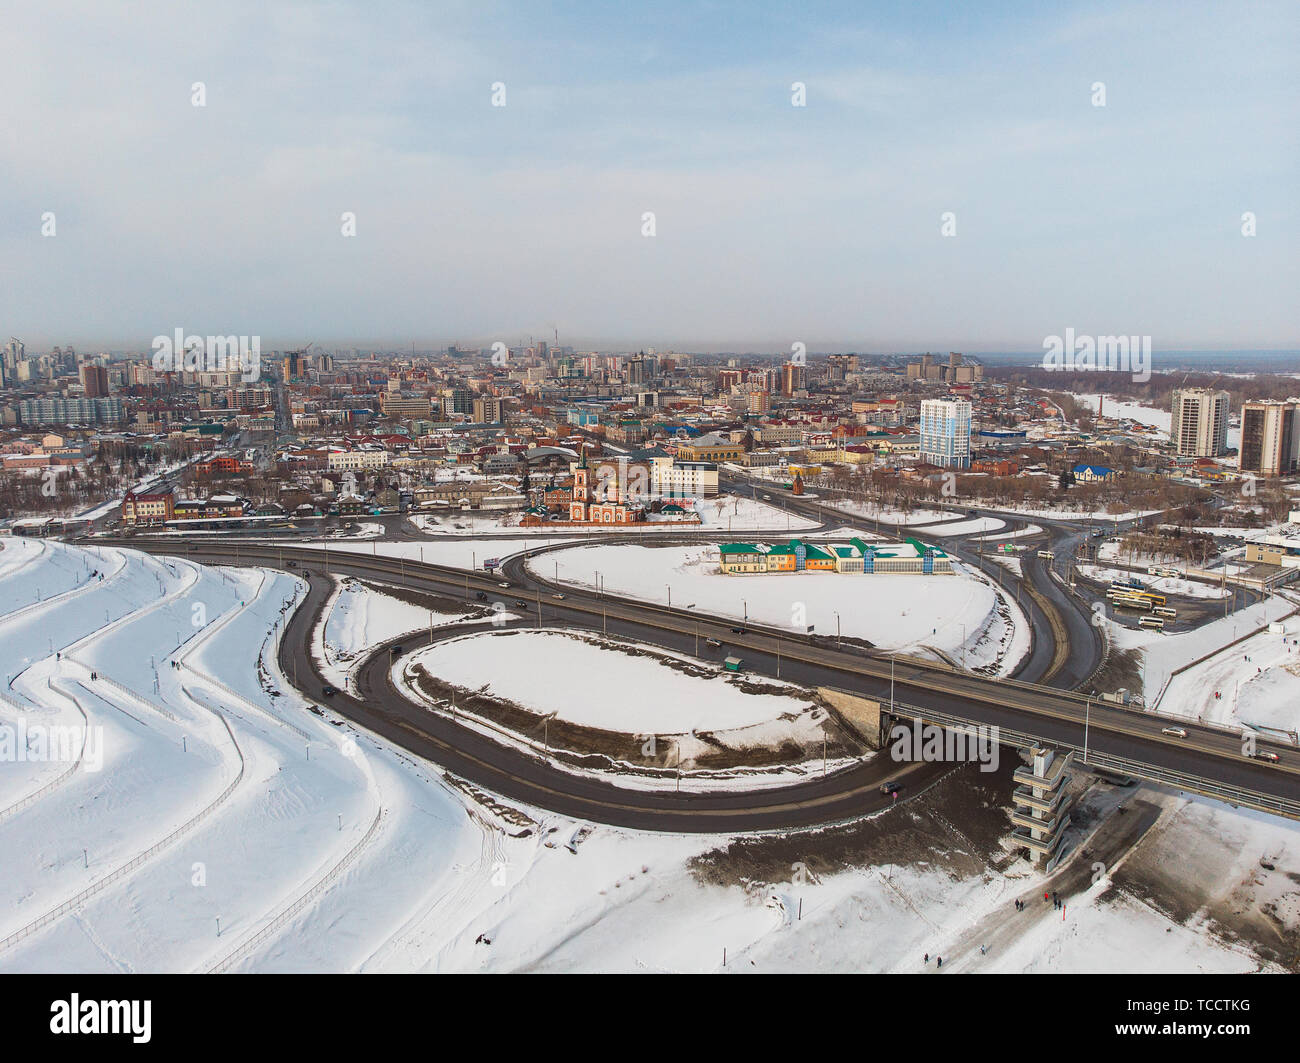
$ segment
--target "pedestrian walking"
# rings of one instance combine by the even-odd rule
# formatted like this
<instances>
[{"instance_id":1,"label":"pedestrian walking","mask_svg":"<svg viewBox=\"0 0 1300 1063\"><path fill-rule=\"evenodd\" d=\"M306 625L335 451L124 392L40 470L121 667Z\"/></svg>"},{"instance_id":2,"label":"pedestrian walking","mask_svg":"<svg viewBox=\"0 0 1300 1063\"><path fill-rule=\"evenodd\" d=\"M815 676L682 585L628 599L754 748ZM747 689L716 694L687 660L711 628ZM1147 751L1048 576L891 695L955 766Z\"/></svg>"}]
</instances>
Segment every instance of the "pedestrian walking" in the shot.
<instances>
[{"instance_id":1,"label":"pedestrian walking","mask_svg":"<svg viewBox=\"0 0 1300 1063\"><path fill-rule=\"evenodd\" d=\"M924 954L924 956L923 960L925 965L928 965L929 956L928 952Z\"/></svg>"},{"instance_id":2,"label":"pedestrian walking","mask_svg":"<svg viewBox=\"0 0 1300 1063\"><path fill-rule=\"evenodd\" d=\"M941 956L937 956L937 967L940 968L942 967L942 960Z\"/></svg>"}]
</instances>

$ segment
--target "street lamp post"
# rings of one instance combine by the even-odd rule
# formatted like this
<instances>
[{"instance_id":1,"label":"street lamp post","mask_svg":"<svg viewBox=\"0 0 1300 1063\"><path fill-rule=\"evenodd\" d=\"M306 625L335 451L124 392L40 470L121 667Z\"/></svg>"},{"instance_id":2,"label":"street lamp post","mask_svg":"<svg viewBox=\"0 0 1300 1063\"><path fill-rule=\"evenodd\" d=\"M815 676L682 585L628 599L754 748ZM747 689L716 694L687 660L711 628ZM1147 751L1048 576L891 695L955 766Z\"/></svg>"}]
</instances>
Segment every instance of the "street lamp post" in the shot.
<instances>
[{"instance_id":1,"label":"street lamp post","mask_svg":"<svg viewBox=\"0 0 1300 1063\"><path fill-rule=\"evenodd\" d=\"M1085 738L1083 762L1086 766L1087 762L1089 743L1090 702L1087 697L1085 709Z\"/></svg>"}]
</instances>

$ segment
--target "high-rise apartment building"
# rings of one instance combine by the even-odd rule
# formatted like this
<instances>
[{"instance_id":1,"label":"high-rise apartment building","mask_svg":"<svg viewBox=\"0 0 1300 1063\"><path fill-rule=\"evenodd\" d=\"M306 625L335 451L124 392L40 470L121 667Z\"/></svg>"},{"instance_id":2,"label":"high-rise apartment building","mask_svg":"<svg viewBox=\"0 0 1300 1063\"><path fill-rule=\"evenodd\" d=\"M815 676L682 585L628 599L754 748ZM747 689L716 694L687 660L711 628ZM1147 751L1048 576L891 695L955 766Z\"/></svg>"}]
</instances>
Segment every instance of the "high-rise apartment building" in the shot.
<instances>
[{"instance_id":1,"label":"high-rise apartment building","mask_svg":"<svg viewBox=\"0 0 1300 1063\"><path fill-rule=\"evenodd\" d=\"M970 468L971 404L966 400L925 399L921 403L920 438L920 460L939 466L958 468Z\"/></svg>"},{"instance_id":2,"label":"high-rise apartment building","mask_svg":"<svg viewBox=\"0 0 1300 1063\"><path fill-rule=\"evenodd\" d=\"M106 367L89 364L82 364L79 369L80 380L87 398L104 397L109 394L109 380L108 371Z\"/></svg>"},{"instance_id":3,"label":"high-rise apartment building","mask_svg":"<svg viewBox=\"0 0 1300 1063\"><path fill-rule=\"evenodd\" d=\"M1226 391L1207 388L1186 388L1175 390L1172 395L1171 439L1179 456L1212 457L1222 454L1226 448L1226 436L1229 413L1229 396Z\"/></svg>"},{"instance_id":4,"label":"high-rise apartment building","mask_svg":"<svg viewBox=\"0 0 1300 1063\"><path fill-rule=\"evenodd\" d=\"M1300 470L1300 405L1294 402L1252 401L1243 404L1241 414L1241 440L1238 460L1239 470L1267 476L1284 475Z\"/></svg>"},{"instance_id":5,"label":"high-rise apartment building","mask_svg":"<svg viewBox=\"0 0 1300 1063\"><path fill-rule=\"evenodd\" d=\"M793 396L795 392L806 389L806 365L791 363L785 363L781 369L781 394L787 397Z\"/></svg>"}]
</instances>

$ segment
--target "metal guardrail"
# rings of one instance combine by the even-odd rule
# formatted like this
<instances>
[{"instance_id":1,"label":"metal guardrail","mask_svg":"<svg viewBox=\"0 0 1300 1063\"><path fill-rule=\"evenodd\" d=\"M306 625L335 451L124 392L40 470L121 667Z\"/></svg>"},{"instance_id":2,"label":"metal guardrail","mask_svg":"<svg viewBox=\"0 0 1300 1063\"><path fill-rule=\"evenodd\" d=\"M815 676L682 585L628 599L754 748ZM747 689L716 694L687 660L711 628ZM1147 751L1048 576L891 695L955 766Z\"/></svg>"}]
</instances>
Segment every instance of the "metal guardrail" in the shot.
<instances>
[{"instance_id":1,"label":"metal guardrail","mask_svg":"<svg viewBox=\"0 0 1300 1063\"><path fill-rule=\"evenodd\" d=\"M207 973L221 973L228 970L237 960L268 939L317 897L353 863L363 848L367 845L379 828L383 812L382 806L377 812L367 832L337 864L313 886L253 936L239 945L222 960L208 969Z\"/></svg>"},{"instance_id":2,"label":"metal guardrail","mask_svg":"<svg viewBox=\"0 0 1300 1063\"><path fill-rule=\"evenodd\" d=\"M997 741L1001 744L1027 748L1043 745L1070 750L1078 754L1078 763L1088 766L1096 766L1223 800L1231 804L1246 806L1300 820L1300 801L1276 797L1245 788L1224 784L1186 773L1157 767L1123 757L1089 750L1084 760L1082 747L1074 743L1057 741L1047 742L1025 733L997 727ZM896 702L892 714L896 717L907 716L969 734L980 725L952 714Z\"/></svg>"},{"instance_id":3,"label":"metal guardrail","mask_svg":"<svg viewBox=\"0 0 1300 1063\"><path fill-rule=\"evenodd\" d=\"M138 868L159 852L181 838L209 816L228 799L243 779L246 769L245 759L224 716L218 714L240 758L240 769L236 777L216 799L196 815L149 848L92 885L20 929L0 940L1 952L43 928Z\"/></svg>"},{"instance_id":4,"label":"metal guardrail","mask_svg":"<svg viewBox=\"0 0 1300 1063\"><path fill-rule=\"evenodd\" d=\"M40 788L6 808L0 810L0 822L28 807L69 779L80 767L84 756L86 744L89 736L89 720L77 700L65 694L72 702L82 716L84 725L82 744L77 756L68 769ZM47 678L47 684L51 690L55 689Z\"/></svg>"}]
</instances>

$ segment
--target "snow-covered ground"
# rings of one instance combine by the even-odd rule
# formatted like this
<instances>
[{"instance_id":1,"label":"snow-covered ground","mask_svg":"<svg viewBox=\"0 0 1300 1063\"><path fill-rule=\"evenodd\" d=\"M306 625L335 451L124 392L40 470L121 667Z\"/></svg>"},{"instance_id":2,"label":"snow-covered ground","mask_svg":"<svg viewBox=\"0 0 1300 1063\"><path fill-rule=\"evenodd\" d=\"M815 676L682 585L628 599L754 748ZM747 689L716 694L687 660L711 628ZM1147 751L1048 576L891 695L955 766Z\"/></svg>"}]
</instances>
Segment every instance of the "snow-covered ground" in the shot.
<instances>
[{"instance_id":1,"label":"snow-covered ground","mask_svg":"<svg viewBox=\"0 0 1300 1063\"><path fill-rule=\"evenodd\" d=\"M484 848L459 799L426 767L308 712L277 673L268 635L301 585L288 576L244 570L218 570L121 551L90 552L49 544L30 575L53 587L64 557L119 570L62 601L47 601L36 614L11 610L0 617L0 659L13 679L0 718L8 726L69 725L83 729L80 759L7 761L0 775L0 971L187 971L227 964L259 969L351 969L363 963L411 914L462 887ZM0 601L11 607L7 579L0 575ZM466 915L476 903L471 896L451 912ZM476 872L486 884L491 867Z\"/></svg>"},{"instance_id":2,"label":"snow-covered ground","mask_svg":"<svg viewBox=\"0 0 1300 1063\"><path fill-rule=\"evenodd\" d=\"M1006 527L1005 522L996 518L980 517L922 529L925 536L957 536L991 532L997 531Z\"/></svg>"},{"instance_id":3,"label":"snow-covered ground","mask_svg":"<svg viewBox=\"0 0 1300 1063\"><path fill-rule=\"evenodd\" d=\"M5 541L0 552L0 726L28 731L58 723L82 729L66 759L6 756L0 769L0 962L4 971L718 971L753 970L921 971L921 953L944 954L945 970L1138 971L1259 969L1258 960L1210 932L1210 915L1171 920L1129 886L1107 899L1104 880L1061 913L1021 913L1005 945L980 955L976 934L1010 921L1011 897L1030 893L1044 881L1036 872L875 861L798 875L784 856L767 876L719 883L700 872L700 860L728 866L735 839L648 834L587 824L465 793L436 768L303 703L279 671L274 648L285 610L304 589L291 575L246 569L212 569L122 550ZM1300 826L1206 802L1163 798L1169 807L1151 837L1111 876L1148 865L1180 875L1213 905L1273 912L1294 933ZM340 615L339 646L389 628L370 600ZM950 856L968 847L950 823L930 821ZM929 815L922 811L888 821L908 839ZM758 839L800 850L819 844L814 834ZM911 603L915 590L872 600L879 609ZM595 699L573 711L602 712Z\"/></svg>"},{"instance_id":4,"label":"snow-covered ground","mask_svg":"<svg viewBox=\"0 0 1300 1063\"><path fill-rule=\"evenodd\" d=\"M1300 619L1292 618L1282 622L1283 632L1263 631L1172 677L1158 708L1162 714L1183 716L1234 728L1244 727L1280 735L1293 735L1300 730Z\"/></svg>"},{"instance_id":5,"label":"snow-covered ground","mask_svg":"<svg viewBox=\"0 0 1300 1063\"><path fill-rule=\"evenodd\" d=\"M1233 593L1223 588L1183 578L1153 576L1144 572L1112 568L1084 563L1076 566L1078 572L1088 578L1105 582L1134 579L1160 593L1196 598L1221 599Z\"/></svg>"},{"instance_id":6,"label":"snow-covered ground","mask_svg":"<svg viewBox=\"0 0 1300 1063\"><path fill-rule=\"evenodd\" d=\"M530 568L542 577L594 588L598 572L605 591L666 604L670 592L674 605L784 628L803 635L811 625L820 634L840 634L867 640L883 649L924 654L935 649L965 662L967 667L1013 668L1021 657L1019 637L1027 637L1027 622L1012 603L1008 605L1011 630L1007 630L993 586L956 564L957 575L860 575L819 572L721 575L716 546L647 548L634 545L590 545L554 552L529 561Z\"/></svg>"},{"instance_id":7,"label":"snow-covered ground","mask_svg":"<svg viewBox=\"0 0 1300 1063\"><path fill-rule=\"evenodd\" d=\"M1188 632L1169 634L1125 627L1107 621L1114 644L1124 649L1141 649L1143 689L1147 706L1155 707L1157 697L1174 670L1222 649L1238 638L1281 618L1296 608L1295 604L1279 596L1268 599ZM1178 702L1171 702L1167 691L1158 708L1161 713L1179 714Z\"/></svg>"},{"instance_id":8,"label":"snow-covered ground","mask_svg":"<svg viewBox=\"0 0 1300 1063\"><path fill-rule=\"evenodd\" d=\"M551 544L554 540L538 536L533 538L474 540L435 540L424 542L399 540L330 544L329 549L332 555L344 551L380 556L401 557L411 560L460 568L482 570L484 560L491 558L504 558L510 554ZM317 543L303 543L304 547L317 548L323 552L324 548Z\"/></svg>"},{"instance_id":9,"label":"snow-covered ground","mask_svg":"<svg viewBox=\"0 0 1300 1063\"><path fill-rule=\"evenodd\" d=\"M977 537L983 542L998 542L1040 534L1043 530L1039 525L1029 524L1023 528L1007 530L994 534Z\"/></svg>"},{"instance_id":10,"label":"snow-covered ground","mask_svg":"<svg viewBox=\"0 0 1300 1063\"><path fill-rule=\"evenodd\" d=\"M379 591L362 582L349 578L340 583L326 606L323 630L317 633L321 639L317 658L327 679L342 690L347 688L350 669L370 649L390 639L412 632L423 632L464 621L476 615L477 611L451 615L431 611Z\"/></svg>"},{"instance_id":11,"label":"snow-covered ground","mask_svg":"<svg viewBox=\"0 0 1300 1063\"><path fill-rule=\"evenodd\" d=\"M955 519L960 515L952 511L916 508L907 513L899 509L884 504L846 500L825 503L830 507L860 518L900 525L914 525Z\"/></svg>"},{"instance_id":12,"label":"snow-covered ground","mask_svg":"<svg viewBox=\"0 0 1300 1063\"><path fill-rule=\"evenodd\" d=\"M819 523L786 511L781 507L747 497L734 495L720 495L713 498L696 500L694 504L695 511L700 517L704 528L722 531L797 531L816 527Z\"/></svg>"},{"instance_id":13,"label":"snow-covered ground","mask_svg":"<svg viewBox=\"0 0 1300 1063\"><path fill-rule=\"evenodd\" d=\"M469 536L496 533L536 534L540 536L563 535L571 536L645 533L658 534L671 530L677 520L652 514L646 523L635 525L570 525L566 523L531 525L525 529L521 526L519 511L489 512L415 513L410 519L417 527L426 532ZM796 531L815 527L817 523L784 510L781 506L742 496L723 494L712 498L684 499L678 503L691 505L700 519L699 523L681 523L686 530L712 529L726 531Z\"/></svg>"},{"instance_id":14,"label":"snow-covered ground","mask_svg":"<svg viewBox=\"0 0 1300 1063\"><path fill-rule=\"evenodd\" d=\"M678 671L653 657L618 651L594 639L553 632L522 630L468 635L416 651L408 660L426 667L441 680L468 689L481 689L487 677L487 692L543 715L550 713L579 725L634 735L667 734L752 728L808 714L811 704L792 696L747 694L735 677L723 672L709 678ZM608 697L610 685L619 691L617 697ZM593 679L608 676L608 685Z\"/></svg>"}]
</instances>

